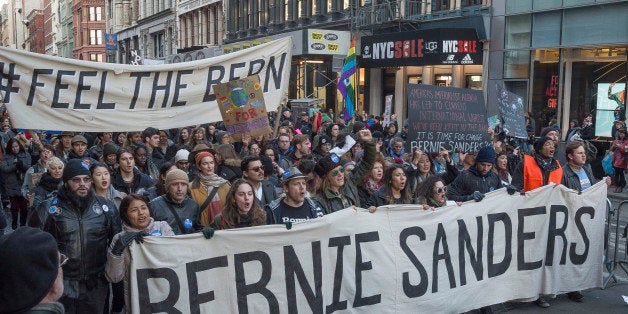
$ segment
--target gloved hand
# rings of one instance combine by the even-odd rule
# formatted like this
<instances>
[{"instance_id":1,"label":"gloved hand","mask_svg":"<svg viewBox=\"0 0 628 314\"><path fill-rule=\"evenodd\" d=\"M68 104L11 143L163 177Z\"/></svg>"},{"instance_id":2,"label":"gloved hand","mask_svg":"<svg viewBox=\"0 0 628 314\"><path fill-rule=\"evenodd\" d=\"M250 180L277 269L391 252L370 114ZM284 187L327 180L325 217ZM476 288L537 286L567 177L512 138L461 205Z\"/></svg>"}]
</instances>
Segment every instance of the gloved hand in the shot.
<instances>
[{"instance_id":1,"label":"gloved hand","mask_svg":"<svg viewBox=\"0 0 628 314\"><path fill-rule=\"evenodd\" d=\"M513 195L517 192L517 188L513 185L507 185L506 188L509 195Z\"/></svg>"},{"instance_id":2,"label":"gloved hand","mask_svg":"<svg viewBox=\"0 0 628 314\"><path fill-rule=\"evenodd\" d=\"M213 228L209 227L206 227L202 229L202 232L206 239L211 239L213 237L215 230Z\"/></svg>"},{"instance_id":3,"label":"gloved hand","mask_svg":"<svg viewBox=\"0 0 628 314\"><path fill-rule=\"evenodd\" d=\"M474 191L472 195L471 195L473 200L477 201L475 202L480 202L484 197L485 195L482 193L478 191Z\"/></svg>"},{"instance_id":4,"label":"gloved hand","mask_svg":"<svg viewBox=\"0 0 628 314\"><path fill-rule=\"evenodd\" d=\"M130 245L134 239L137 243L142 243L144 236L148 235L147 233L142 231L143 232L128 232L119 237L112 249L111 253L117 256L121 256L124 249Z\"/></svg>"},{"instance_id":5,"label":"gloved hand","mask_svg":"<svg viewBox=\"0 0 628 314\"><path fill-rule=\"evenodd\" d=\"M285 227L286 225L287 230L290 230L292 227L292 222L287 221L289 222L284 222Z\"/></svg>"}]
</instances>

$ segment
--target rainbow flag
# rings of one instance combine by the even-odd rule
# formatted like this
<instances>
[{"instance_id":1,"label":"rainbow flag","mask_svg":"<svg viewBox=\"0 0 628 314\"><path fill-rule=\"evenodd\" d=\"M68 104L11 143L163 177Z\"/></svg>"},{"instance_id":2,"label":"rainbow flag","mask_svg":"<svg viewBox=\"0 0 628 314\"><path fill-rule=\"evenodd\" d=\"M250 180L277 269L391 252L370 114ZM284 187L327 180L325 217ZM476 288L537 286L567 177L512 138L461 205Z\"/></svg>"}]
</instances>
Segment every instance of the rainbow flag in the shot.
<instances>
[{"instance_id":1,"label":"rainbow flag","mask_svg":"<svg viewBox=\"0 0 628 314\"><path fill-rule=\"evenodd\" d=\"M343 66L338 85L338 89L345 102L345 107L343 112L345 121L349 120L353 117L355 108L355 83L356 63L355 40L353 36L352 37L351 44Z\"/></svg>"}]
</instances>

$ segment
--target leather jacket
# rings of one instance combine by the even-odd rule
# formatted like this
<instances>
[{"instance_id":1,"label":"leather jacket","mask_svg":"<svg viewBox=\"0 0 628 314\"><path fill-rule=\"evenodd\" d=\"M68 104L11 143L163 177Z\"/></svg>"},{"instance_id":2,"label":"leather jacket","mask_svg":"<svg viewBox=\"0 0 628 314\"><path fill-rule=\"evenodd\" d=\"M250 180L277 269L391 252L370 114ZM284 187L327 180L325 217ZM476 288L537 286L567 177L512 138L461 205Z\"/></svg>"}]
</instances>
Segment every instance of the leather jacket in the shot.
<instances>
[{"instance_id":1,"label":"leather jacket","mask_svg":"<svg viewBox=\"0 0 628 314\"><path fill-rule=\"evenodd\" d=\"M57 198L47 199L45 203L50 202L50 206L43 207L49 209L49 214L46 219L43 230L50 233L57 240L59 251L65 254L70 259L63 268L65 278L72 280L87 280L103 276L107 257L107 248L115 233L114 218L114 210L115 206L112 202L94 194L91 201L84 211L78 208L66 197L67 189L61 189Z\"/></svg>"}]
</instances>

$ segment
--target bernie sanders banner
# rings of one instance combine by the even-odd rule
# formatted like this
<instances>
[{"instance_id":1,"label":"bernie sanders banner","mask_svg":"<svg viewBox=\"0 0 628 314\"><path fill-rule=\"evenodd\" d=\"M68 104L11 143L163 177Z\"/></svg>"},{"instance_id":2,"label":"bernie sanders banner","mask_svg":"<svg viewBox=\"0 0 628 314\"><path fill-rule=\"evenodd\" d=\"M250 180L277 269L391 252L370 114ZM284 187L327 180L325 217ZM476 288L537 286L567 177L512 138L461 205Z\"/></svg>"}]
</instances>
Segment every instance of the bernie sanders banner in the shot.
<instances>
[{"instance_id":1,"label":"bernie sanders banner","mask_svg":"<svg viewBox=\"0 0 628 314\"><path fill-rule=\"evenodd\" d=\"M221 56L189 62L164 65L139 66L83 61L38 54L0 47L0 98L3 98L12 119L14 127L24 129L103 132L108 131L140 131L150 126L166 129L220 121L221 117L212 86L248 76L259 75L268 111L275 110L283 99L289 82L292 38L286 37L258 46Z\"/></svg>"},{"instance_id":2,"label":"bernie sanders banner","mask_svg":"<svg viewBox=\"0 0 628 314\"><path fill-rule=\"evenodd\" d=\"M130 293L132 313L267 313L326 312L408 313L419 312L458 313L511 300L534 300L541 294L555 294L602 286L606 186L601 182L580 194L563 186L548 186L520 195L508 195L504 189L489 193L483 201L425 211L414 205L382 206L373 215L362 209L346 209L317 219L295 224L289 231L282 224L216 232L212 239L205 239L202 234L167 237L146 237L144 243L131 246Z\"/></svg>"}]
</instances>

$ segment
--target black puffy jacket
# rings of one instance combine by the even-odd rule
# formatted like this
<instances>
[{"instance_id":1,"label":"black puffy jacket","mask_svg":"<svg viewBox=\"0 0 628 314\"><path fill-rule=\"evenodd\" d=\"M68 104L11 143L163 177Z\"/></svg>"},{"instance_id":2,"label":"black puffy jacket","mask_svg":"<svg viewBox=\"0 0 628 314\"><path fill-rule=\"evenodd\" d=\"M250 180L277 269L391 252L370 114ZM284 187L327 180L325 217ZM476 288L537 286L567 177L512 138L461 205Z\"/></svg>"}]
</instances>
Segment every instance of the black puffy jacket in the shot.
<instances>
[{"instance_id":1,"label":"black puffy jacket","mask_svg":"<svg viewBox=\"0 0 628 314\"><path fill-rule=\"evenodd\" d=\"M134 168L133 171L134 175L133 180L128 186L123 179L119 169L113 172L111 182L111 184L115 189L128 195L134 193L141 194L145 194L149 189L155 185L153 179L149 176L145 174Z\"/></svg>"},{"instance_id":2,"label":"black puffy jacket","mask_svg":"<svg viewBox=\"0 0 628 314\"><path fill-rule=\"evenodd\" d=\"M50 202L50 206L57 210L48 215L44 227L44 231L48 232L57 240L59 251L65 254L70 259L63 268L65 278L72 280L89 280L104 275L104 270L107 257L107 248L115 233L114 226L114 204L102 197L94 195L89 205L84 209L76 208L67 197L65 189L61 189L57 197L45 201ZM53 204L56 199L58 204Z\"/></svg>"},{"instance_id":3,"label":"black puffy jacket","mask_svg":"<svg viewBox=\"0 0 628 314\"><path fill-rule=\"evenodd\" d=\"M473 199L472 195L474 191L478 191L482 193L487 193L503 187L500 178L495 172L491 170L483 177L476 169L475 165L461 172L449 186L447 194L447 198L454 201L464 202Z\"/></svg>"}]
</instances>

